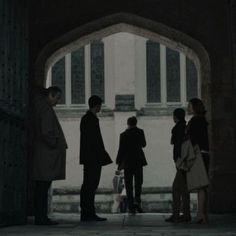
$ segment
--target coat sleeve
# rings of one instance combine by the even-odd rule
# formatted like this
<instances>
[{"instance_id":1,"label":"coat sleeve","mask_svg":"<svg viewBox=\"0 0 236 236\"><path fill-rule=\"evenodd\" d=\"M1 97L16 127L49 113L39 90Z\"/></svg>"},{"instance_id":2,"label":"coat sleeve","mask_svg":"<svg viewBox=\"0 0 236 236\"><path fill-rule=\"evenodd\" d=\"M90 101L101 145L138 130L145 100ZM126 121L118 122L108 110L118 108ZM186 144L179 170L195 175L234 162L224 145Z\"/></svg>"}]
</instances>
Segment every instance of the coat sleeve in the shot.
<instances>
[{"instance_id":1,"label":"coat sleeve","mask_svg":"<svg viewBox=\"0 0 236 236\"><path fill-rule=\"evenodd\" d=\"M124 140L122 136L122 135L121 133L119 143L119 147L117 156L116 160L116 164L119 165L123 162L124 158L124 151L125 149L124 144Z\"/></svg>"},{"instance_id":2,"label":"coat sleeve","mask_svg":"<svg viewBox=\"0 0 236 236\"><path fill-rule=\"evenodd\" d=\"M145 135L143 130L141 130L141 145L143 148L146 147L146 142Z\"/></svg>"},{"instance_id":3,"label":"coat sleeve","mask_svg":"<svg viewBox=\"0 0 236 236\"><path fill-rule=\"evenodd\" d=\"M181 125L178 126L176 126L175 132L174 149L174 159L176 162L177 158L180 158L181 156L181 147L184 140L185 134L185 126Z\"/></svg>"},{"instance_id":4,"label":"coat sleeve","mask_svg":"<svg viewBox=\"0 0 236 236\"><path fill-rule=\"evenodd\" d=\"M56 132L55 127L56 127L54 115L52 110L48 107L49 108L45 107L47 108L42 109L41 114L41 125L40 123L41 129L42 139L49 147L54 148L56 147L59 136L58 132Z\"/></svg>"},{"instance_id":5,"label":"coat sleeve","mask_svg":"<svg viewBox=\"0 0 236 236\"><path fill-rule=\"evenodd\" d=\"M80 127L81 135L81 145L80 150L81 156L83 156L87 158L94 156L100 157L105 155L105 149L100 130L99 123L94 119L90 117L86 116L87 117L82 118Z\"/></svg>"}]
</instances>

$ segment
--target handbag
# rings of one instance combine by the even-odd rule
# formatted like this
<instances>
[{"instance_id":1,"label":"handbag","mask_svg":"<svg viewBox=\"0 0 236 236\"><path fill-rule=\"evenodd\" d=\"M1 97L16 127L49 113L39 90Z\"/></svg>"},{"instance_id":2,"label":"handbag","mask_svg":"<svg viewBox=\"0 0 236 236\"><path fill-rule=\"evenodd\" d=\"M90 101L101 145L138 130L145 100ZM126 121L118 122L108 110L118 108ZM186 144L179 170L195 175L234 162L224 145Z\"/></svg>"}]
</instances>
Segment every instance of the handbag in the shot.
<instances>
[{"instance_id":1,"label":"handbag","mask_svg":"<svg viewBox=\"0 0 236 236\"><path fill-rule=\"evenodd\" d=\"M200 150L199 146L197 145L193 146L193 147L195 158L195 159L186 175L187 181L187 186L189 191L195 190L206 187L209 185L209 180L208 176L203 160Z\"/></svg>"}]
</instances>

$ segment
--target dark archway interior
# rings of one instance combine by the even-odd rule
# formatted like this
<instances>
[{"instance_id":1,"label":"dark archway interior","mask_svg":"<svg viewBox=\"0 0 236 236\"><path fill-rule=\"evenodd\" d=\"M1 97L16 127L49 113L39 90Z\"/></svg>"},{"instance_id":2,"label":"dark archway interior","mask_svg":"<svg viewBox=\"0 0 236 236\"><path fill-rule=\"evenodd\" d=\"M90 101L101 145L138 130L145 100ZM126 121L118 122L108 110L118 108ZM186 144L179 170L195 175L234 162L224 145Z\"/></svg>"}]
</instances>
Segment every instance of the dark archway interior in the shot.
<instances>
[{"instance_id":1,"label":"dark archway interior","mask_svg":"<svg viewBox=\"0 0 236 236\"><path fill-rule=\"evenodd\" d=\"M0 194L1 198L0 207L1 211L0 224L10 224L21 223L25 221L26 187L25 183L26 163L25 145L19 142L21 135L25 136L25 126L30 116L28 104L33 93L34 80L43 74L35 74L40 64L44 63L45 58L40 56L46 46L55 40L59 38L57 49L62 45L66 45L68 38L62 37L75 29L80 28L81 35L87 35L98 30L117 23L130 23L134 22L132 15L147 19L157 24L161 24L176 30L176 34L168 33L173 38L177 37L181 43L182 34L187 35L201 44L209 57L210 65L204 73L211 75L205 79L202 93L206 95L205 100L209 105L211 117L211 157L212 163L210 197L210 206L211 212L221 213L230 212L236 212L236 192L235 188L236 164L235 157L236 149L236 127L235 123L236 115L236 64L236 5L234 1L197 1L193 0L185 1L175 1L169 0L165 1L141 0L121 1L111 2L103 0L98 2L94 1L61 0L49 1L43 0L33 1L21 0L17 2L11 1L1 1L1 19L2 29L0 33L2 40L0 44L1 50L0 60L2 68L1 73L0 112L1 118L0 122L6 135L1 138L1 149L3 154L0 158L1 177ZM149 23L142 25L137 20L135 26L154 31ZM202 51L192 47L186 43L185 45L194 50L200 58L204 58ZM7 198L15 195L22 196L21 201L15 201L14 197ZM10 205L14 206L10 212L6 211ZM168 30L164 29L160 34L165 35ZM21 176L21 184L15 182ZM52 48L47 57L56 50ZM14 165L15 171L9 171ZM89 24L97 21L98 25ZM109 19L103 22L104 17ZM114 14L113 18L108 17Z\"/></svg>"},{"instance_id":2,"label":"dark archway interior","mask_svg":"<svg viewBox=\"0 0 236 236\"><path fill-rule=\"evenodd\" d=\"M105 27L120 20L119 16L110 19L110 21L102 21L97 25L91 25L90 23L113 14L121 12L130 13L167 26L185 34L201 43L209 56L211 67L211 78L203 82L210 86L204 86L202 93L208 94L207 101L209 98L212 117L211 123L212 127L212 134L211 152L213 168L212 167L211 207L211 211L216 212L221 212L226 208L230 210L235 209L234 201L235 199L235 193L233 189L233 180L232 176L234 172L232 165L234 158L235 148L232 144L234 139L234 131L233 120L236 112L228 107L233 103L235 98L232 83L233 74L232 67L232 51L231 42L233 35L232 28L228 14L230 7L229 3L223 2L214 3L214 10L211 9L213 2L209 1L202 3L191 1L187 3L170 1L160 2L147 1L135 3L133 0L126 3L120 1L113 4L105 3L97 6L96 10L89 12L94 3L88 2L83 4L79 7L75 1L66 4L62 1L58 2L58 6L55 10L53 3L47 4L42 1L40 7L33 16L40 20L31 22L31 30L34 40L32 40L32 57L34 62L44 47L49 43L67 33L88 23L88 27L83 27L83 36L97 30ZM231 192L230 197L228 195L228 201L222 201L224 191ZM41 39L36 37L39 35L40 29L46 33ZM130 20L125 13L123 22L132 22L132 17ZM146 27L141 25L142 28L150 29L151 25L147 23ZM50 9L54 9L53 18ZM62 14L66 17L67 21L65 22ZM141 26L139 21L135 26ZM227 44L225 39L226 35L228 38ZM223 181L228 181L226 186ZM66 41L66 37L60 40ZM176 37L182 38L181 34ZM227 157L228 161L224 161Z\"/></svg>"}]
</instances>

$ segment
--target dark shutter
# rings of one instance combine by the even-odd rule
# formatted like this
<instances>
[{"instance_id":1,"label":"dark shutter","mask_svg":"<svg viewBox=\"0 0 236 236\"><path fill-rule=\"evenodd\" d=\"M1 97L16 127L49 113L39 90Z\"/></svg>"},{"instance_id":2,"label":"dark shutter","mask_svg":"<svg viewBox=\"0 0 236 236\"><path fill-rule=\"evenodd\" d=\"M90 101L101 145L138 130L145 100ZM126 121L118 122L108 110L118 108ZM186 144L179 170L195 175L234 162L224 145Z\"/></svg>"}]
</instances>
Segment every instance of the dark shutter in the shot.
<instances>
[{"instance_id":1,"label":"dark shutter","mask_svg":"<svg viewBox=\"0 0 236 236\"><path fill-rule=\"evenodd\" d=\"M166 62L167 72L166 70L167 76L167 102L180 102L180 56L179 52L173 50L169 48L166 48Z\"/></svg>"},{"instance_id":2,"label":"dark shutter","mask_svg":"<svg viewBox=\"0 0 236 236\"><path fill-rule=\"evenodd\" d=\"M146 64L147 71L146 69L147 77L147 102L150 103L160 103L161 101L161 90L160 85L161 87L160 68L160 44L149 40L146 45L147 65Z\"/></svg>"},{"instance_id":3,"label":"dark shutter","mask_svg":"<svg viewBox=\"0 0 236 236\"><path fill-rule=\"evenodd\" d=\"M26 221L26 187L27 181L26 158L26 130L25 126L26 116L26 111L28 96L28 41L28 29L27 2L24 0L14 1L16 0L4 0L0 2L0 91L0 177L0 226L18 224L24 224Z\"/></svg>"},{"instance_id":4,"label":"dark shutter","mask_svg":"<svg viewBox=\"0 0 236 236\"><path fill-rule=\"evenodd\" d=\"M104 80L104 45L102 41L95 41L91 43L91 95L97 95L101 97L103 101L104 103L105 101L105 90L104 85L105 87Z\"/></svg>"}]
</instances>

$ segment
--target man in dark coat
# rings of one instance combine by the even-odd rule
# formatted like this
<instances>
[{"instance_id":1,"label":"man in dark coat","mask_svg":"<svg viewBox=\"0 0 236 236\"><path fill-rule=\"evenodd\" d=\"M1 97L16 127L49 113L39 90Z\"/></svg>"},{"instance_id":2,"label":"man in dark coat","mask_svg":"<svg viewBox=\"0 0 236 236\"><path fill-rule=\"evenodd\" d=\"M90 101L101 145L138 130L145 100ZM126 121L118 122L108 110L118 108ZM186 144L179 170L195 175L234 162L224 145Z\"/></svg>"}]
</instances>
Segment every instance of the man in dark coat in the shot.
<instances>
[{"instance_id":1,"label":"man in dark coat","mask_svg":"<svg viewBox=\"0 0 236 236\"><path fill-rule=\"evenodd\" d=\"M66 152L67 146L66 140L64 136L63 132L53 108L57 104L60 99L62 93L60 88L54 86L45 89L43 93L35 97L34 106L34 142L33 165L33 171L32 175L35 182L35 224L40 225L52 225L56 223L52 221L47 217L48 209L48 191L50 187L53 180L60 180L65 179Z\"/></svg>"},{"instance_id":2,"label":"man in dark coat","mask_svg":"<svg viewBox=\"0 0 236 236\"><path fill-rule=\"evenodd\" d=\"M124 172L125 184L127 194L129 211L131 214L135 214L137 209L138 212L142 212L141 203L141 195L143 180L143 166L148 165L142 148L146 146L146 142L145 138L144 131L136 126L137 125L137 121L136 117L130 117L127 121L128 129L122 133L121 133L120 137L120 141L118 153L116 161L118 165L118 169L124 168ZM133 177L135 181L135 200L133 194Z\"/></svg>"},{"instance_id":3,"label":"man in dark coat","mask_svg":"<svg viewBox=\"0 0 236 236\"><path fill-rule=\"evenodd\" d=\"M82 117L80 127L81 136L80 139L80 164L84 165L84 170L83 183L81 189L80 199L81 213L81 221L103 221L107 218L102 218L96 215L94 203L96 190L99 184L101 173L102 166L112 163L111 159L105 149L101 133L99 124L99 120L96 115L101 109L102 101L100 97L94 95L89 98L89 109L86 114Z\"/></svg>"}]
</instances>

